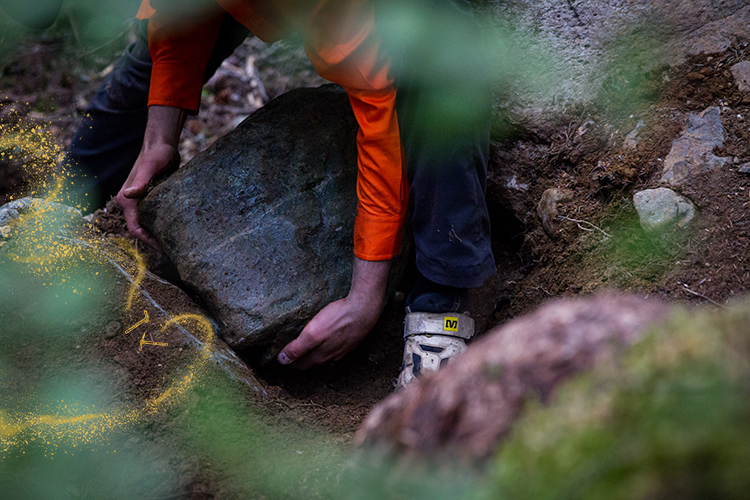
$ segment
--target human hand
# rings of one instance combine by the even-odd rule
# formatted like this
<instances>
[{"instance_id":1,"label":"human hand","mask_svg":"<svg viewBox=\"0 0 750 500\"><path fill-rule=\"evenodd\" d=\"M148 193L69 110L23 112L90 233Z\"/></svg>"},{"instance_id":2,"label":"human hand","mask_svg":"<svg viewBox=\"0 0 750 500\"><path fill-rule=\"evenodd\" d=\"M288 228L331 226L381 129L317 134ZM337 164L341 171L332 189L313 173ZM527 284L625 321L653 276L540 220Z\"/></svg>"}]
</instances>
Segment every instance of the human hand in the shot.
<instances>
[{"instance_id":1,"label":"human hand","mask_svg":"<svg viewBox=\"0 0 750 500\"><path fill-rule=\"evenodd\" d=\"M297 338L286 346L279 355L279 362L283 364L292 363L293 368L302 370L329 362L338 360L357 346L366 336L377 321L382 309L376 300L377 305L371 303L358 303L347 297L330 304L320 311L305 327Z\"/></svg>"},{"instance_id":2,"label":"human hand","mask_svg":"<svg viewBox=\"0 0 750 500\"><path fill-rule=\"evenodd\" d=\"M148 122L143 147L125 183L117 195L116 200L123 210L129 232L134 236L150 246L159 249L160 245L147 231L140 226L137 217L137 202L147 194L147 187L153 179L177 169L180 159L177 147L179 137L186 115L185 110L170 107L158 106L150 106L149 111Z\"/></svg>"},{"instance_id":3,"label":"human hand","mask_svg":"<svg viewBox=\"0 0 750 500\"><path fill-rule=\"evenodd\" d=\"M116 200L122 209L130 233L153 248L160 249L159 243L139 224L137 217L137 207L139 200L147 194L147 186L153 179L164 172L174 168L179 165L179 155L175 147L167 145L160 145L141 152L127 180L117 195Z\"/></svg>"},{"instance_id":4,"label":"human hand","mask_svg":"<svg viewBox=\"0 0 750 500\"><path fill-rule=\"evenodd\" d=\"M304 328L298 338L286 345L277 357L280 363L286 365L292 363L291 367L298 369L305 369L339 359L352 350L365 338L377 321L383 306L385 286L391 261L365 261L355 258L351 290L347 297L332 303L321 310Z\"/></svg>"}]
</instances>

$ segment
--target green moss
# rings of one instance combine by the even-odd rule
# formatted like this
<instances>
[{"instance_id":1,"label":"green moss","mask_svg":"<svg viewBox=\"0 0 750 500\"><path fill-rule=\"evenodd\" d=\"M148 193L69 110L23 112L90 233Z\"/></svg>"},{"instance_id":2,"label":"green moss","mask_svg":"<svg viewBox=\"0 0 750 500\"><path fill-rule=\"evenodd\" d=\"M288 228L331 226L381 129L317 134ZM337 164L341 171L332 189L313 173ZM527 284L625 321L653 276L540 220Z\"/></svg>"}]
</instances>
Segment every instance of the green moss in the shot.
<instances>
[{"instance_id":1,"label":"green moss","mask_svg":"<svg viewBox=\"0 0 750 500\"><path fill-rule=\"evenodd\" d=\"M558 394L556 403L546 408L532 408L495 459L489 496L496 498L530 499L563 498L589 499L682 498L746 498L750 487L750 401L748 397L749 309L745 306L713 314L691 315L681 311L666 324L656 329L618 365L609 362L564 387Z\"/></svg>"}]
</instances>

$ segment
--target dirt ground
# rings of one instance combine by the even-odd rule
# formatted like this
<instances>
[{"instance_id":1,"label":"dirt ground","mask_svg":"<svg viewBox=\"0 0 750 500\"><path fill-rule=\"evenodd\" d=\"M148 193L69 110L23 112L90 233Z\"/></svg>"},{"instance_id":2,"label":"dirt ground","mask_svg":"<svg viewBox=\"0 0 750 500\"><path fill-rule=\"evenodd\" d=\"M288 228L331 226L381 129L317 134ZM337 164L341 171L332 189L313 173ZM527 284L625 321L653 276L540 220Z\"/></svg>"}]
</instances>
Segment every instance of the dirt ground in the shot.
<instances>
[{"instance_id":1,"label":"dirt ground","mask_svg":"<svg viewBox=\"0 0 750 500\"><path fill-rule=\"evenodd\" d=\"M543 297L587 293L606 289L615 289L694 306L719 305L746 293L750 284L750 270L745 262L749 243L746 225L750 202L750 177L737 170L750 159L750 131L747 120L750 109L750 98L738 91L728 67L748 58L748 47L734 48L722 54L695 56L678 68L666 69L660 74L651 75L645 86L659 89L653 102L643 101L640 109L629 108L629 114L609 114L610 123L616 127L609 137L583 137L573 132L588 123L592 129L607 130L598 114L587 113L558 135L550 146L550 154L537 173L541 177L533 188L532 198L540 199L542 190L548 187L563 187L575 191L574 199L561 205L561 216L585 222L560 221L556 239L543 235L536 219L527 228L522 253L533 264L511 301L509 315L518 315L536 306ZM710 106L720 106L725 136L724 146L713 151L718 156L731 157L727 167L697 176L675 190L694 202L699 215L690 228L652 239L640 228L631 195L641 189L658 187L664 160L670 150L672 141L683 132L685 113L698 113ZM641 140L634 150L622 147L624 135L634 128L640 118L645 124L640 133Z\"/></svg>"},{"instance_id":2,"label":"dirt ground","mask_svg":"<svg viewBox=\"0 0 750 500\"><path fill-rule=\"evenodd\" d=\"M547 235L534 211L522 225L505 211L493 212L493 244L499 273L475 294L476 314L483 330L529 311L553 297L576 295L614 289L694 307L719 307L750 290L750 268L744 260L750 253L750 239L746 225L750 220L750 176L738 172L738 167L750 160L750 97L738 91L729 69L735 62L750 59L750 47L737 45L724 53L696 56L679 67L652 71L626 89L607 88L599 104L572 111L568 125L544 134L493 143L493 155L527 168L529 208L533 208L547 187L570 188L575 196L560 205L554 238ZM373 332L356 351L338 363L301 373L279 367L263 368L254 364L249 353L241 353L268 387L270 399L265 406L271 418L326 430L336 439L346 443L371 408L391 392L401 361L404 293L408 292L408 279L399 286ZM0 84L0 122L8 119L13 108L30 123L44 126L64 147L68 145L87 103L107 69L94 66L72 77L53 41L32 37L25 41L34 57L8 60ZM657 186L664 158L683 129L686 112L699 112L710 106L721 106L726 141L715 155L732 157L728 167L698 176L676 190L694 202L699 215L689 228L654 239L641 230L631 197L636 190ZM248 100L232 105L231 84L215 83L202 112L183 136L183 160L203 148L253 110ZM0 204L23 193L22 165L2 156L0 160ZM257 104L293 86L283 76L266 74L269 81L247 85ZM95 218L104 233L125 236L124 225L113 206ZM249 42L242 57L256 60L254 77L262 80L271 66L263 58L263 47ZM641 119L644 124L637 147L629 150L623 146L624 139ZM163 274L176 278L155 255L149 261ZM148 388L151 372L136 373L136 383ZM299 79L301 83L315 83L316 79L307 73ZM116 348L115 340L103 340L103 349ZM495 160L489 171L502 166Z\"/></svg>"}]
</instances>

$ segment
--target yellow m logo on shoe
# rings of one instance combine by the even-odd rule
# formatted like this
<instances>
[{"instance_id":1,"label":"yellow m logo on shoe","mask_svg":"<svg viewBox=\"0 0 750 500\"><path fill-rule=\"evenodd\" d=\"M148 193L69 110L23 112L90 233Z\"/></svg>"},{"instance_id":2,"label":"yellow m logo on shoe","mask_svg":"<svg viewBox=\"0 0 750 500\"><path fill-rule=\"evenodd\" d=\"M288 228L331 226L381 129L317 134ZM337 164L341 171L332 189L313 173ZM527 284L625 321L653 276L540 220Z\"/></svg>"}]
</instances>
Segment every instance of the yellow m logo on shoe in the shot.
<instances>
[{"instance_id":1,"label":"yellow m logo on shoe","mask_svg":"<svg viewBox=\"0 0 750 500\"><path fill-rule=\"evenodd\" d=\"M454 317L445 317L444 320L444 330L446 331L457 332L458 330L458 318Z\"/></svg>"}]
</instances>

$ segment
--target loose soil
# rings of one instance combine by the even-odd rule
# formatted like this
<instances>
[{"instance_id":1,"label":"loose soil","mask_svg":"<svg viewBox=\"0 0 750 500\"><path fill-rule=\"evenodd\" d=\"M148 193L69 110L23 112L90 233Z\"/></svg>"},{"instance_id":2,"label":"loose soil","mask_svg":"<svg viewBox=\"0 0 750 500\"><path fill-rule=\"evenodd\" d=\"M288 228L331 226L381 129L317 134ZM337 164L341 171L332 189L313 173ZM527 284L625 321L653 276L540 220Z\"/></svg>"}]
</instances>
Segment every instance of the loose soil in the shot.
<instances>
[{"instance_id":1,"label":"loose soil","mask_svg":"<svg viewBox=\"0 0 750 500\"><path fill-rule=\"evenodd\" d=\"M475 313L482 331L533 309L549 299L614 289L693 307L719 307L750 290L750 269L744 260L750 253L747 225L750 220L750 176L738 172L738 167L750 160L750 95L738 92L729 69L734 63L750 58L748 45L738 45L723 53L695 56L679 67L652 71L629 89L606 88L600 103L571 111L567 126L492 144L494 158L524 166L531 214L521 223L506 209L493 205L493 245L499 273L475 294ZM249 354L241 352L267 386L269 400L262 404L269 417L280 424L323 429L335 440L346 443L371 408L390 393L401 363L403 307L409 279L398 285L375 329L358 349L339 362L306 372L254 365ZM0 79L0 120L10 120L11 109L29 123L44 126L65 148L70 142L84 106L97 87L107 69L94 66L73 78L45 38L29 37L19 54L34 53L34 58L17 57L3 66L18 68ZM714 154L732 158L727 167L692 178L677 190L696 204L698 217L690 227L659 237L650 237L640 228L632 200L634 191L657 186L665 156L683 129L686 113L701 111L710 106L721 106L726 141ZM215 79L201 115L183 134L183 160L203 148L253 110L250 101L259 104L296 84L269 65L279 51L248 41L235 59L233 66L257 69L244 84L250 98L233 103L231 78ZM545 189L552 187L572 189L574 198L560 204L554 235L547 235L533 210ZM22 195L23 172L20 164L0 155L0 203ZM124 222L113 204L95 214L94 222L106 235L127 237ZM146 255L152 270L178 283L173 270L153 252ZM133 384L147 392L157 372L147 369L134 373ZM622 143L640 120L644 122L637 147L628 150ZM104 339L99 347L109 352L117 348L116 340ZM309 73L302 73L301 83L317 82ZM490 167L490 174L501 166L496 160ZM54 109L44 104L54 101Z\"/></svg>"}]
</instances>

